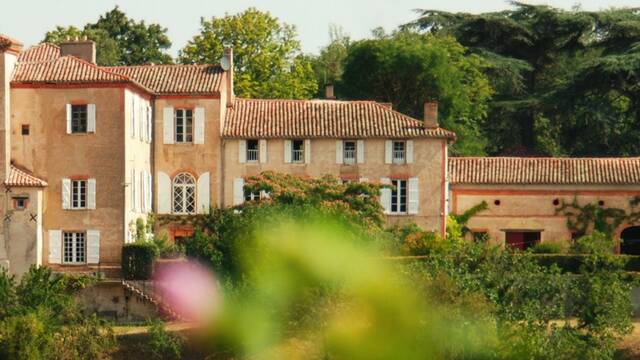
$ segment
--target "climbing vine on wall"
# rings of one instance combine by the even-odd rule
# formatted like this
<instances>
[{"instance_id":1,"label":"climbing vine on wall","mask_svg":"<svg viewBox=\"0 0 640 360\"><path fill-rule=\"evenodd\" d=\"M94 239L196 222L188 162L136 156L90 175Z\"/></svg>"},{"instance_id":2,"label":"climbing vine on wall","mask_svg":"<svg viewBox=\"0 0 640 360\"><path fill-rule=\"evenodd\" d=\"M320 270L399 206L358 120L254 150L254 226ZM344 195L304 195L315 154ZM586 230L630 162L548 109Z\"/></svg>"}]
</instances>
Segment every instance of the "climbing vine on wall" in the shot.
<instances>
[{"instance_id":1,"label":"climbing vine on wall","mask_svg":"<svg viewBox=\"0 0 640 360\"><path fill-rule=\"evenodd\" d=\"M554 210L556 214L562 213L567 219L567 227L578 236L582 236L586 234L590 231L598 231L603 233L612 238L616 229L621 225L625 223L633 224L640 221L640 209L637 208L640 203L640 196L636 196L629 200L629 212L623 209L617 208L608 208L599 203L589 203L584 205L580 205L575 197L572 202L562 201L560 205Z\"/></svg>"},{"instance_id":2,"label":"climbing vine on wall","mask_svg":"<svg viewBox=\"0 0 640 360\"><path fill-rule=\"evenodd\" d=\"M472 217L476 215L480 212L488 209L488 205L486 201L482 201L482 202L470 208L461 214L459 215L452 215L455 221L460 225L461 235L464 236L471 231L467 224Z\"/></svg>"}]
</instances>

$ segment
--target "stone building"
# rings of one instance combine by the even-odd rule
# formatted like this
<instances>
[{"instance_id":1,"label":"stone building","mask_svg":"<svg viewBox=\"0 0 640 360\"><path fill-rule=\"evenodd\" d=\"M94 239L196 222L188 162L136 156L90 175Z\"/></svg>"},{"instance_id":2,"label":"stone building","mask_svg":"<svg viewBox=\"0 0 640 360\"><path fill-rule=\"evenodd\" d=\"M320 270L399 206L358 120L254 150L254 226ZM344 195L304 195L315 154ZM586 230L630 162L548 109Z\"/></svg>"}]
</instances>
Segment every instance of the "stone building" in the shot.
<instances>
[{"instance_id":1,"label":"stone building","mask_svg":"<svg viewBox=\"0 0 640 360\"><path fill-rule=\"evenodd\" d=\"M396 188L383 190L380 197L389 224L415 222L427 229L444 235L448 211L461 211L482 199L495 204L471 224L477 232L486 231L498 243L508 243L509 232L540 232L535 241L559 240L570 236L548 208L534 213L530 204L578 194L586 201L595 199L622 206L640 189L638 159L604 159L595 161L604 167L582 167L582 159L548 160L577 165L580 177L542 182L512 175L520 173L516 165L499 159L448 159L447 144L455 140L455 134L437 126L437 104L425 103L424 119L414 119L393 110L389 104L364 101L312 100L269 100L236 98L233 88L233 53L226 50L220 65L151 65L120 67L103 67L95 64L95 43L84 40L67 42L60 45L40 44L25 50L19 42L0 34L0 178L4 179L0 211L4 220L0 226L0 264L19 274L32 265L47 265L61 271L97 271L116 274L119 270L122 245L135 238L135 223L152 213L182 216L206 211L211 207L229 207L260 195L244 192L244 178L268 170L312 177L331 174L345 181L363 181L391 184ZM177 223L166 226L172 239L190 235L193 229ZM554 170L543 162L518 159L534 175L540 168L552 175ZM496 173L504 174L509 182L477 175ZM619 177L598 176L604 168ZM496 208L495 199L505 203Z\"/></svg>"}]
</instances>

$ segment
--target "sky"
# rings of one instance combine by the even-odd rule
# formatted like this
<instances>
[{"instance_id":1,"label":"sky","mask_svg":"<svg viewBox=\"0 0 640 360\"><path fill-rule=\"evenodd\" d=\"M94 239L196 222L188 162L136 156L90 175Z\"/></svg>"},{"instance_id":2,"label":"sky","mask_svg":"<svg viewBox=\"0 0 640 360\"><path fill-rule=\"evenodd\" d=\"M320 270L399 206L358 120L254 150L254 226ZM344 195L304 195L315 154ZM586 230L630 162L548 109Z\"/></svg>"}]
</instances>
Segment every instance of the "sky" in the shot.
<instances>
[{"instance_id":1,"label":"sky","mask_svg":"<svg viewBox=\"0 0 640 360\"><path fill-rule=\"evenodd\" d=\"M447 11L476 13L501 10L509 7L508 2L503 0L299 0L93 0L3 0L2 8L5 15L0 23L0 32L21 41L28 46L38 43L43 39L45 33L59 25L82 27L88 22L94 22L102 14L118 6L131 18L160 24L168 29L168 34L173 43L170 53L174 56L199 31L200 17L222 16L243 11L250 6L269 12L283 21L296 26L303 50L308 53L315 53L329 41L328 29L331 24L341 26L354 40L368 37L372 29L381 26L388 31L417 18L414 9L427 8ZM542 4L568 9L577 4L586 10L596 10L617 7L640 6L640 0L545 0L524 0L529 3Z\"/></svg>"}]
</instances>

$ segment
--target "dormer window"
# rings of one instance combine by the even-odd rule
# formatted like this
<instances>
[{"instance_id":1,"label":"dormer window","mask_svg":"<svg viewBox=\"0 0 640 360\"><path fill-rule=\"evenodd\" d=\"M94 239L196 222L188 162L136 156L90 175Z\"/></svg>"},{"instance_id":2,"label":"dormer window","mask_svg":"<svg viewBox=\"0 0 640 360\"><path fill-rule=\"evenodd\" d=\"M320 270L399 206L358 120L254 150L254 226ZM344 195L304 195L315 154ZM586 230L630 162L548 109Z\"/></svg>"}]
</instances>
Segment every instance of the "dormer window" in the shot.
<instances>
[{"instance_id":1,"label":"dormer window","mask_svg":"<svg viewBox=\"0 0 640 360\"><path fill-rule=\"evenodd\" d=\"M393 141L393 143L392 160L394 164L404 164L406 161L406 142L404 141Z\"/></svg>"}]
</instances>

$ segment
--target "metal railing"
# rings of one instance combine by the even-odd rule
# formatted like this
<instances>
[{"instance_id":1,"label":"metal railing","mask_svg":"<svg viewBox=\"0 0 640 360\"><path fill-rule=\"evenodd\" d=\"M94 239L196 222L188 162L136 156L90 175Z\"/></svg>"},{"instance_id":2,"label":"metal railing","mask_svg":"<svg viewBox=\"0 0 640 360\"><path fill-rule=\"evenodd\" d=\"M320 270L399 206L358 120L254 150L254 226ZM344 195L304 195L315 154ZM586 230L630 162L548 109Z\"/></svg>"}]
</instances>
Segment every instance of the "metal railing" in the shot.
<instances>
[{"instance_id":1,"label":"metal railing","mask_svg":"<svg viewBox=\"0 0 640 360\"><path fill-rule=\"evenodd\" d=\"M259 155L259 150L257 149L247 149L247 155L246 153L247 159L247 161L251 162L258 161Z\"/></svg>"},{"instance_id":2,"label":"metal railing","mask_svg":"<svg viewBox=\"0 0 640 360\"><path fill-rule=\"evenodd\" d=\"M403 150L394 150L393 153L393 162L396 163L404 163L405 161L405 151Z\"/></svg>"},{"instance_id":3,"label":"metal railing","mask_svg":"<svg viewBox=\"0 0 640 360\"><path fill-rule=\"evenodd\" d=\"M344 151L344 157L343 159L345 164L351 164L355 163L356 157L356 150L347 149L345 150Z\"/></svg>"},{"instance_id":4,"label":"metal railing","mask_svg":"<svg viewBox=\"0 0 640 360\"><path fill-rule=\"evenodd\" d=\"M304 150L302 149L298 150L292 150L292 161L295 162L303 162L304 160Z\"/></svg>"}]
</instances>

